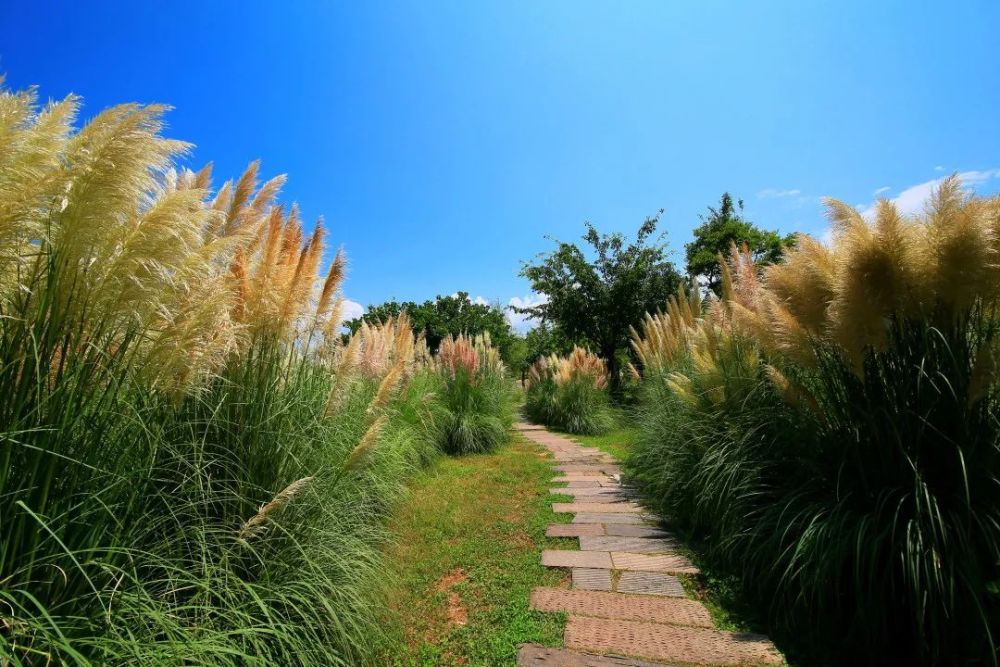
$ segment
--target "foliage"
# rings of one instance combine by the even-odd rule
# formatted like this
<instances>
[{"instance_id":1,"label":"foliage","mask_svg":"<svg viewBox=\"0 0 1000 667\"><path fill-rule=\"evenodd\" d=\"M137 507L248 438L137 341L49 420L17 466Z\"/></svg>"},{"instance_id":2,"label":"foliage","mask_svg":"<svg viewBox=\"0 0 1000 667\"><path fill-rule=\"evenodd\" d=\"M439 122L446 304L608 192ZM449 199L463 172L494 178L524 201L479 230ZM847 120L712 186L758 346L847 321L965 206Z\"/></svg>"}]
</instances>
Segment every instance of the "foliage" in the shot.
<instances>
[{"instance_id":1,"label":"foliage","mask_svg":"<svg viewBox=\"0 0 1000 667\"><path fill-rule=\"evenodd\" d=\"M554 354L559 355L566 355L570 353L574 346L565 339L560 332L548 323L542 322L521 336L517 336L511 348L511 357L505 359L509 368L517 374L522 380L526 382L527 373L531 365L542 357Z\"/></svg>"},{"instance_id":2,"label":"foliage","mask_svg":"<svg viewBox=\"0 0 1000 667\"><path fill-rule=\"evenodd\" d=\"M686 269L691 277L700 279L707 288L718 295L721 282L721 265L718 256L727 254L732 246L748 246L757 267L779 262L784 249L794 244L794 236L781 237L777 232L760 229L742 216L743 201L739 200L735 206L728 192L722 195L718 209L711 207L707 216L701 216L702 224L693 231L694 240L685 246L687 264Z\"/></svg>"},{"instance_id":3,"label":"foliage","mask_svg":"<svg viewBox=\"0 0 1000 667\"><path fill-rule=\"evenodd\" d=\"M695 299L673 299L669 313L648 317L634 344L644 367L646 396L640 441L628 465L662 509L705 540L712 563L722 572L736 575L769 613L775 628L813 646L825 645L843 661L873 664L995 664L1000 604L995 592L1000 575L1000 399L997 376L1000 234L1000 199L966 198L954 177L944 182L920 218L904 219L888 201L879 203L873 224L841 202L828 203L836 234L829 249L806 236L760 279L750 254L736 252L722 271L723 299L702 310Z\"/></svg>"},{"instance_id":4,"label":"foliage","mask_svg":"<svg viewBox=\"0 0 1000 667\"><path fill-rule=\"evenodd\" d=\"M463 335L474 337L481 334L488 334L504 359L510 360L516 336L502 309L496 306L471 301L467 292L459 292L452 296L437 296L435 300L428 300L422 303L392 301L369 307L366 313L360 317L345 322L350 332L357 331L363 321L372 324L382 322L405 313L413 326L414 333L423 334L431 352L436 352L445 338Z\"/></svg>"},{"instance_id":5,"label":"foliage","mask_svg":"<svg viewBox=\"0 0 1000 667\"><path fill-rule=\"evenodd\" d=\"M618 351L629 347L629 327L639 324L644 314L660 307L680 284L680 277L673 264L666 259L666 244L652 238L658 222L658 216L646 220L639 228L635 240L627 244L623 234L601 234L588 222L583 239L593 250L592 259L576 244L559 242L553 252L541 255L535 264L524 263L522 275L530 280L534 291L547 296L547 302L520 311L544 322L551 322L559 335L574 343L593 347L608 365L611 392L617 393L621 385Z\"/></svg>"},{"instance_id":6,"label":"foliage","mask_svg":"<svg viewBox=\"0 0 1000 667\"><path fill-rule=\"evenodd\" d=\"M569 433L584 434L602 434L614 427L614 421L609 404L606 390L608 373L602 359L576 346L568 357L562 358L555 356L543 357L532 366L529 372L525 409L530 419Z\"/></svg>"},{"instance_id":7,"label":"foliage","mask_svg":"<svg viewBox=\"0 0 1000 667\"><path fill-rule=\"evenodd\" d=\"M432 429L440 446L446 453L457 454L491 452L505 441L513 421L513 395L497 350L492 346L488 334L471 339L461 335L444 339L433 364L439 380L435 403L436 407Z\"/></svg>"},{"instance_id":8,"label":"foliage","mask_svg":"<svg viewBox=\"0 0 1000 667\"><path fill-rule=\"evenodd\" d=\"M105 110L77 132L72 125L79 101L72 97L38 111L35 94L0 91L0 392L0 655L2 665L71 664L353 665L366 661L376 640L383 521L401 495L408 472L434 454L419 428L428 410L410 382L417 348L409 327L393 323L340 347L336 326L343 258L334 259L325 278L317 274L323 251L321 225L307 237L295 211L275 202L282 177L258 184L256 164L211 195L209 170L177 172L172 165L187 145L160 137L162 107L126 105ZM354 353L373 363L354 366Z\"/></svg>"}]
</instances>

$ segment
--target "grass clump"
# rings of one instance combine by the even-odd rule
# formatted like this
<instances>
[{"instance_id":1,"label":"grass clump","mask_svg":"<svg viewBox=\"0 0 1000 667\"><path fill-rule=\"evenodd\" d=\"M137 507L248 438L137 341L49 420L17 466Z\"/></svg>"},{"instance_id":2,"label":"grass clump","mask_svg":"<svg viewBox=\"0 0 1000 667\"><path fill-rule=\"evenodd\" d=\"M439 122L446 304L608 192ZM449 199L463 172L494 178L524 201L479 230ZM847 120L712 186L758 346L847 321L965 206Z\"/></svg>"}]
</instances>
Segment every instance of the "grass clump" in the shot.
<instances>
[{"instance_id":1,"label":"grass clump","mask_svg":"<svg viewBox=\"0 0 1000 667\"><path fill-rule=\"evenodd\" d=\"M530 368L525 397L525 410L528 417L537 422L571 434L597 435L606 433L615 427L615 423L607 392L607 372L603 360L580 347L575 347L568 357L562 358L555 355L541 358Z\"/></svg>"},{"instance_id":2,"label":"grass clump","mask_svg":"<svg viewBox=\"0 0 1000 667\"><path fill-rule=\"evenodd\" d=\"M696 293L672 301L667 313L648 317L634 344L645 376L640 438L628 466L660 508L702 540L707 561L720 577L736 576L744 592L766 613L777 636L796 637L790 647L866 664L996 664L1000 613L1000 492L1000 396L997 385L1000 230L1000 200L965 196L955 178L942 184L921 217L904 219L889 202L881 202L871 223L843 203L829 203L836 233L831 248L803 236L784 262L759 274L747 253L735 252L725 267L723 298L703 308Z\"/></svg>"},{"instance_id":3,"label":"grass clump","mask_svg":"<svg viewBox=\"0 0 1000 667\"><path fill-rule=\"evenodd\" d=\"M462 335L444 339L434 360L435 398L435 409L430 428L444 452L452 454L482 453L492 451L505 441L513 421L514 400L513 393L498 352L492 345L488 335L480 335L472 339Z\"/></svg>"},{"instance_id":4,"label":"grass clump","mask_svg":"<svg viewBox=\"0 0 1000 667\"><path fill-rule=\"evenodd\" d=\"M384 522L401 497L409 474L436 451L421 430L428 411L416 341L407 324L391 323L339 342L339 287L345 261L338 255L322 275L323 226L306 235L296 210L276 203L283 177L259 183L256 162L238 179L212 190L210 168L195 172L175 167L188 145L161 137L163 107L127 105L107 109L77 131L73 123L80 102L73 97L38 108L35 92L0 91L0 390L5 398L0 404L0 665L94 664L363 665L377 644Z\"/></svg>"}]
</instances>

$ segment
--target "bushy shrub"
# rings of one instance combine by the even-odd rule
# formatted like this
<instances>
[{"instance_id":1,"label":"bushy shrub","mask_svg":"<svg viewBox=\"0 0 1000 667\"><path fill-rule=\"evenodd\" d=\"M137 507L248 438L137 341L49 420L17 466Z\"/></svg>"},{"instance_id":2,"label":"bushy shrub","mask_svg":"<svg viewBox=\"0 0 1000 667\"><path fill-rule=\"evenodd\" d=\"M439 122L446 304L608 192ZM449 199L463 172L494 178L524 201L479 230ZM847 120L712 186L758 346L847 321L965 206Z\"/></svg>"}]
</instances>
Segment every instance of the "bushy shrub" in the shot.
<instances>
[{"instance_id":1,"label":"bushy shrub","mask_svg":"<svg viewBox=\"0 0 1000 667\"><path fill-rule=\"evenodd\" d=\"M607 374L603 361L598 357L579 347L575 347L568 357L562 358L554 355L540 358L529 370L525 409L527 416L535 421L569 433L580 434L601 434L611 430L614 424L607 393Z\"/></svg>"},{"instance_id":2,"label":"bushy shrub","mask_svg":"<svg viewBox=\"0 0 1000 667\"><path fill-rule=\"evenodd\" d=\"M324 280L319 274L323 228L306 237L296 212L274 202L282 178L258 185L256 164L210 196L210 172L175 171L171 164L186 145L160 137L162 108L128 105L105 110L78 132L71 128L78 102L71 98L37 111L34 93L0 92L0 393L0 661L4 665L88 664L351 665L363 663L378 635L377 595L384 519L402 493L408 472L432 455L416 428L427 408L408 381L418 365L410 327L388 326L339 346L337 304L343 259L338 256Z\"/></svg>"},{"instance_id":3,"label":"bushy shrub","mask_svg":"<svg viewBox=\"0 0 1000 667\"><path fill-rule=\"evenodd\" d=\"M490 452L505 441L513 421L513 393L498 352L491 344L488 336L477 336L474 340L461 335L443 339L433 366L437 387L435 395L432 430L443 451L450 454L464 454Z\"/></svg>"},{"instance_id":4,"label":"bushy shrub","mask_svg":"<svg viewBox=\"0 0 1000 667\"><path fill-rule=\"evenodd\" d=\"M830 203L836 233L830 249L804 236L781 264L767 269L761 283L748 256L737 251L729 265L724 298L703 310L696 297L674 299L667 314L648 318L634 345L644 368L646 397L642 420L643 436L629 465L662 509L704 540L709 561L722 571L738 575L778 629L797 635L805 644L822 645L840 660L873 664L995 664L1000 625L1000 406L996 363L1000 322L1000 199L967 199L953 178L942 185L922 217L906 220L887 202L881 203L871 224L846 205Z\"/></svg>"}]
</instances>

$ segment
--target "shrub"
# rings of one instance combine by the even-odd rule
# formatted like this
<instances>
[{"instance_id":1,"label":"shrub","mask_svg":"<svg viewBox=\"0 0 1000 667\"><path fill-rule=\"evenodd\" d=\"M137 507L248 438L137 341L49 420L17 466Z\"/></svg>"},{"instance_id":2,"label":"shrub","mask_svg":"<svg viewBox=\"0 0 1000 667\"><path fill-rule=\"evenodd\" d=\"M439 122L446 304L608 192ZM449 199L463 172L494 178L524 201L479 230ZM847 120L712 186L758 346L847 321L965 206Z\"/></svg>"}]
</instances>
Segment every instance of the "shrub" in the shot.
<instances>
[{"instance_id":1,"label":"shrub","mask_svg":"<svg viewBox=\"0 0 1000 667\"><path fill-rule=\"evenodd\" d=\"M733 252L723 297L703 313L696 297L673 300L667 314L649 317L634 343L646 380L642 439L629 465L663 509L705 540L709 560L722 571L739 574L748 592L760 601L777 628L827 647L844 660L878 664L995 664L1000 612L996 590L1000 575L1000 406L997 383L1000 199L968 199L954 178L944 182L921 218L905 219L887 201L879 204L872 224L844 204L830 202L836 235L830 249L804 236L783 263L767 269L761 282L747 254Z\"/></svg>"},{"instance_id":2,"label":"shrub","mask_svg":"<svg viewBox=\"0 0 1000 667\"><path fill-rule=\"evenodd\" d=\"M480 335L473 340L461 335L442 340L434 365L437 384L434 419L432 429L443 451L452 454L482 453L492 451L505 441L513 420L513 395L497 350L492 346L488 335Z\"/></svg>"},{"instance_id":3,"label":"shrub","mask_svg":"<svg viewBox=\"0 0 1000 667\"><path fill-rule=\"evenodd\" d=\"M603 361L598 357L579 347L575 347L568 357L560 358L554 355L540 358L529 370L525 410L530 419L570 433L583 434L600 434L611 430L614 425L607 394L607 374Z\"/></svg>"},{"instance_id":4,"label":"shrub","mask_svg":"<svg viewBox=\"0 0 1000 667\"><path fill-rule=\"evenodd\" d=\"M1 664L86 664L349 665L362 663L378 638L376 618L383 520L403 491L407 473L430 455L416 433L424 400L405 384L415 364L413 335L393 335L387 365L367 375L354 369L352 352L364 349L363 335L342 348L335 333L343 257L335 259L325 279L318 275L324 229L305 235L295 209L286 210L274 201L283 178L258 185L256 164L210 196L210 171L176 171L171 165L186 145L160 137L162 107L129 105L111 108L74 132L75 97L37 109L34 93L0 92L0 392L0 655Z\"/></svg>"}]
</instances>

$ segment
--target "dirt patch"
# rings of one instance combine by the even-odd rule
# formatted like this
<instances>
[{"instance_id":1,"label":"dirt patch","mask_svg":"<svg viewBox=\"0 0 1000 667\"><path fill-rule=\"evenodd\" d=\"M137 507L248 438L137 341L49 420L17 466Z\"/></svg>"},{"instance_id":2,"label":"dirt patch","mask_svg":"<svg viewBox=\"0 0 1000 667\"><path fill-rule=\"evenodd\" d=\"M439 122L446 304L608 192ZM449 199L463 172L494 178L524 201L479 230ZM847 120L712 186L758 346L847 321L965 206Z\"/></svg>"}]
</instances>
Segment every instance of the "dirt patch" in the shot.
<instances>
[{"instance_id":1,"label":"dirt patch","mask_svg":"<svg viewBox=\"0 0 1000 667\"><path fill-rule=\"evenodd\" d=\"M434 590L438 592L442 592L460 583L466 582L467 578L462 568L458 568L440 578L434 585Z\"/></svg>"},{"instance_id":2,"label":"dirt patch","mask_svg":"<svg viewBox=\"0 0 1000 667\"><path fill-rule=\"evenodd\" d=\"M448 602L447 617L449 625L460 626L465 626L468 622L468 612L459 595L456 591L450 591L448 597ZM434 590L438 592L443 592L461 583L467 581L467 577L463 569L458 568L439 579L434 585Z\"/></svg>"},{"instance_id":3,"label":"dirt patch","mask_svg":"<svg viewBox=\"0 0 1000 667\"><path fill-rule=\"evenodd\" d=\"M449 603L447 615L450 625L465 626L468 622L468 613L457 592L452 591L449 595Z\"/></svg>"}]
</instances>

